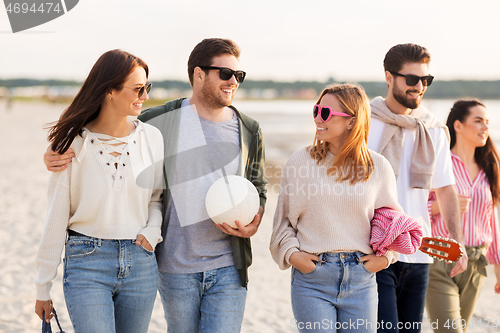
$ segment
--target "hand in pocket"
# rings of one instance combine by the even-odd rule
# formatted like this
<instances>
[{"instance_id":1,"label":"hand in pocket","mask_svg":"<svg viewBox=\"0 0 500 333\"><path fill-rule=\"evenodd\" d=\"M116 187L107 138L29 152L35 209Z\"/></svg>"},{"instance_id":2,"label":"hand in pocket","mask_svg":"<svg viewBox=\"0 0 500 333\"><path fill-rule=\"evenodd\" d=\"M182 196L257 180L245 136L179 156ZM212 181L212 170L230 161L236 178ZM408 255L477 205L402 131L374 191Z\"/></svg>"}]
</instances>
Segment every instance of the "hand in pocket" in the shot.
<instances>
[{"instance_id":1,"label":"hand in pocket","mask_svg":"<svg viewBox=\"0 0 500 333\"><path fill-rule=\"evenodd\" d=\"M145 235L139 234L136 239L135 243L136 245L140 245L146 249L146 250L153 251L153 249L149 242L147 240L144 236Z\"/></svg>"},{"instance_id":2,"label":"hand in pocket","mask_svg":"<svg viewBox=\"0 0 500 333\"><path fill-rule=\"evenodd\" d=\"M305 274L312 272L316 268L316 264L319 260L319 256L312 254L304 252L295 252L290 256L289 261L291 265L302 273Z\"/></svg>"}]
</instances>

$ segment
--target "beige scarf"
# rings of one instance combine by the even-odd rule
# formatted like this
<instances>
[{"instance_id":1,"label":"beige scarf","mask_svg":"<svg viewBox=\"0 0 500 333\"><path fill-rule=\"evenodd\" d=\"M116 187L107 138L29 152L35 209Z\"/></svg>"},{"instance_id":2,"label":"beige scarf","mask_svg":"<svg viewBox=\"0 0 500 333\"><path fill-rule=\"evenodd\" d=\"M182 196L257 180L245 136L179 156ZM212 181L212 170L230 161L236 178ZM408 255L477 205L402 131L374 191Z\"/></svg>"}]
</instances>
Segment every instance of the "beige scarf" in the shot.
<instances>
[{"instance_id":1,"label":"beige scarf","mask_svg":"<svg viewBox=\"0 0 500 333\"><path fill-rule=\"evenodd\" d=\"M379 96L370 101L372 117L385 123L385 127L377 151L388 159L397 178L401 159L404 139L404 129L415 129L416 133L410 171L410 185L412 188L431 189L431 181L435 165L435 148L429 133L427 129L440 127L444 128L449 140L449 133L447 127L439 121L426 109L422 106L413 110L410 115L402 115L396 114L388 109L383 98Z\"/></svg>"}]
</instances>

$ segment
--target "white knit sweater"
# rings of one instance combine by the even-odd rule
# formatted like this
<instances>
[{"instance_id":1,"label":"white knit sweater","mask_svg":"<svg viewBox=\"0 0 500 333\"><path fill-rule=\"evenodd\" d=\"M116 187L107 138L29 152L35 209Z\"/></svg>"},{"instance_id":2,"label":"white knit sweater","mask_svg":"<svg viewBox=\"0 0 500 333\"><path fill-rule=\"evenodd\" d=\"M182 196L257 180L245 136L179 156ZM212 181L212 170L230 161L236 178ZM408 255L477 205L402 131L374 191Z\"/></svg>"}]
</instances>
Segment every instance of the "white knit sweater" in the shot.
<instances>
[{"instance_id":1,"label":"white knit sweater","mask_svg":"<svg viewBox=\"0 0 500 333\"><path fill-rule=\"evenodd\" d=\"M382 155L370 150L374 164L374 171L369 180L352 185L348 181L336 182L336 176L327 176L325 164L319 165L311 157L307 147L294 153L286 164L281 183L281 189L275 214L270 246L272 256L282 270L290 267L289 258L293 252L302 251L314 254L329 252L350 252L359 251L366 254L372 254L374 250L370 246L370 222L377 208L388 207L402 212L397 200L396 180L390 164ZM331 161L334 157L330 152L326 161Z\"/></svg>"},{"instance_id":2,"label":"white knit sweater","mask_svg":"<svg viewBox=\"0 0 500 333\"><path fill-rule=\"evenodd\" d=\"M75 152L73 160L64 171L52 173L49 181L48 192L48 207L45 225L36 259L37 275L35 280L38 300L50 300L50 289L57 272L66 239L67 228L89 236L105 239L136 239L138 234L143 234L153 248L161 241L162 208L163 140L161 133L157 128L136 120L136 128L127 138L120 138L129 144L124 144L122 154L115 160L108 153L96 134L84 129L82 135L75 138L71 146Z\"/></svg>"}]
</instances>

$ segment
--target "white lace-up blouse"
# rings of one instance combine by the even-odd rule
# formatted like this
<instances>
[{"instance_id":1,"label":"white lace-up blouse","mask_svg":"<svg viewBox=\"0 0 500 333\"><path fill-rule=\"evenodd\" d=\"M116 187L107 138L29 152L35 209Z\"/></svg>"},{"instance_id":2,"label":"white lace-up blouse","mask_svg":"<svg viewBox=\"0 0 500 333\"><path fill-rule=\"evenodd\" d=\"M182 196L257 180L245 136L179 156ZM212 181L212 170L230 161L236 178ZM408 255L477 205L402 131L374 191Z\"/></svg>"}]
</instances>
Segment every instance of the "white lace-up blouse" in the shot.
<instances>
[{"instance_id":1,"label":"white lace-up blouse","mask_svg":"<svg viewBox=\"0 0 500 333\"><path fill-rule=\"evenodd\" d=\"M136 128L129 136L122 138L114 138L106 135L93 133L84 128L82 135L77 136L71 146L75 152L73 160L64 171L51 173L48 190L48 207L45 226L36 260L38 274L35 280L38 300L50 300L50 289L57 272L66 238L67 228L88 236L105 239L136 239L138 234L143 234L153 248L161 241L162 207L161 197L163 190L162 182L163 170L163 139L159 130L152 126L135 120Z\"/></svg>"}]
</instances>

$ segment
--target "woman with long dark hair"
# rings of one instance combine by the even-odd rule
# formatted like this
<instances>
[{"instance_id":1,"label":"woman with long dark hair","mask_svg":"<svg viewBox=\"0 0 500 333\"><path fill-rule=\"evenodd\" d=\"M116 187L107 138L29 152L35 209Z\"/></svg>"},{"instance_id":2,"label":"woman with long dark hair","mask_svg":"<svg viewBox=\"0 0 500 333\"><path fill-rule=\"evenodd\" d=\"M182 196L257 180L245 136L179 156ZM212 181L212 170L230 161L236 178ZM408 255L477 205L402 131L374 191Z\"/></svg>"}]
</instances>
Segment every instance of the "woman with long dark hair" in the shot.
<instances>
[{"instance_id":1,"label":"woman with long dark hair","mask_svg":"<svg viewBox=\"0 0 500 333\"><path fill-rule=\"evenodd\" d=\"M151 84L147 82L149 68L140 58L120 50L112 50L105 53L98 59L71 105L64 111L57 123L50 128L49 139L53 151L63 154L71 148L75 155L72 162L63 171L51 173L48 192L48 208L45 225L36 259L37 275L35 281L37 292L35 311L40 318L47 321L51 320L52 304L50 289L60 263L61 254L65 245L63 288L67 307L75 332L147 332L157 290L157 266L154 251L156 244L161 241L161 208L163 141L160 130L128 117L140 115L143 102L147 99Z\"/></svg>"},{"instance_id":2,"label":"woman with long dark hair","mask_svg":"<svg viewBox=\"0 0 500 333\"><path fill-rule=\"evenodd\" d=\"M367 96L360 86L351 84L331 85L323 91L314 107L313 115L316 127L316 135L313 145L295 152L287 162L281 182L281 188L275 215L270 247L273 258L283 270L292 266L291 300L296 324L300 332L326 332L347 331L355 325L356 329L365 332L375 332L377 328L377 307L378 299L375 273L387 267L392 260L392 252L387 252L387 257L375 255L370 245L371 223L375 210L384 207L401 210L397 200L396 180L389 162L381 155L367 149L367 139L370 122L370 108Z\"/></svg>"},{"instance_id":3,"label":"woman with long dark hair","mask_svg":"<svg viewBox=\"0 0 500 333\"><path fill-rule=\"evenodd\" d=\"M499 157L488 132L488 113L484 104L475 99L455 101L448 117L447 124L451 139L450 145L454 175L459 196L463 230L466 248L469 259L467 270L451 278L450 273L452 266L436 259L430 267L430 271L426 305L431 322L440 324L436 332L463 332L468 327L486 274L485 266L489 263L494 264L494 270L497 280L494 291L500 294L500 234L495 206L500 202ZM434 236L450 237L439 210L439 205L432 191L429 197L429 212L431 216L432 232Z\"/></svg>"}]
</instances>

